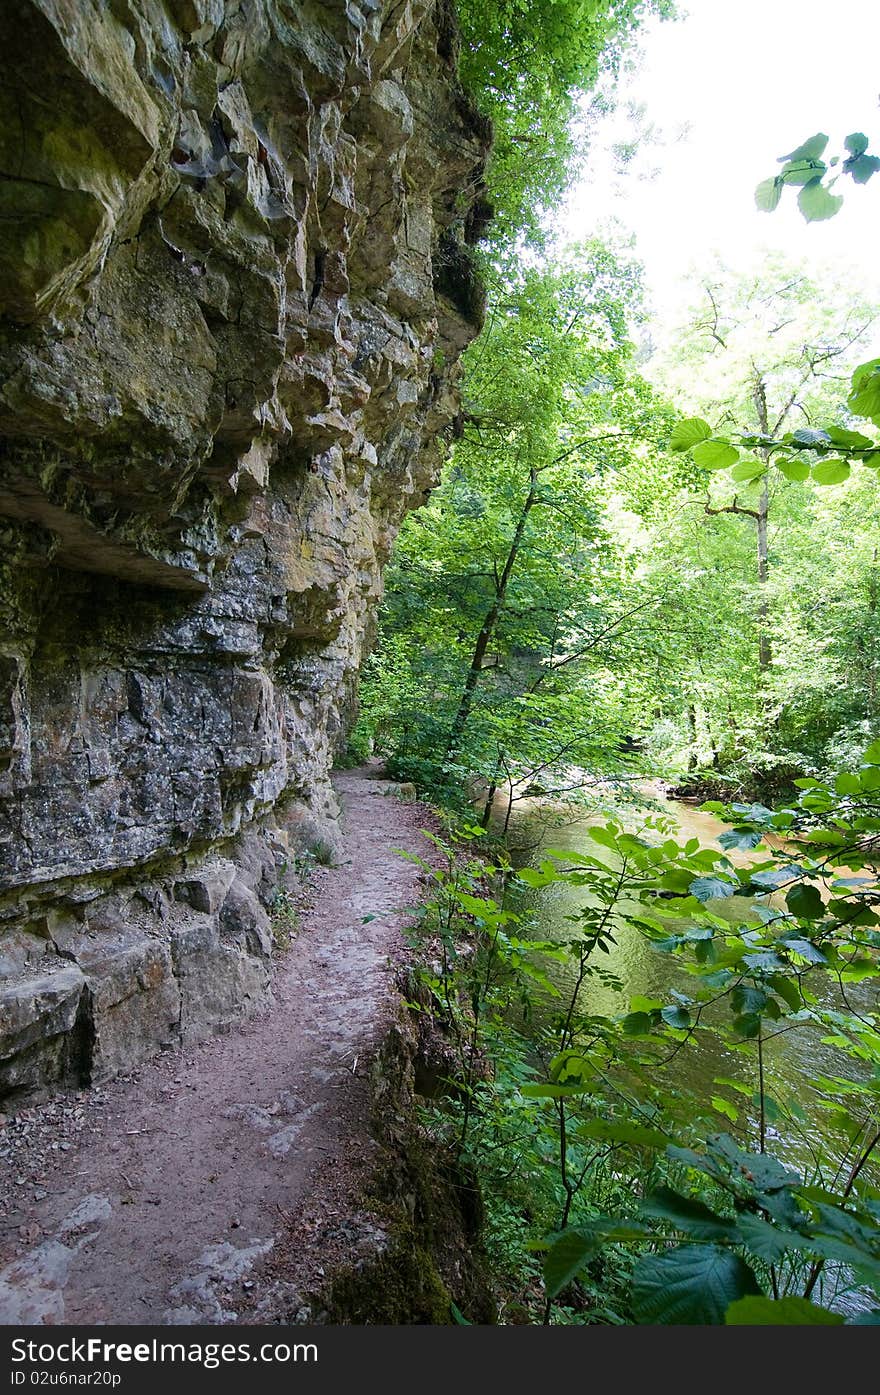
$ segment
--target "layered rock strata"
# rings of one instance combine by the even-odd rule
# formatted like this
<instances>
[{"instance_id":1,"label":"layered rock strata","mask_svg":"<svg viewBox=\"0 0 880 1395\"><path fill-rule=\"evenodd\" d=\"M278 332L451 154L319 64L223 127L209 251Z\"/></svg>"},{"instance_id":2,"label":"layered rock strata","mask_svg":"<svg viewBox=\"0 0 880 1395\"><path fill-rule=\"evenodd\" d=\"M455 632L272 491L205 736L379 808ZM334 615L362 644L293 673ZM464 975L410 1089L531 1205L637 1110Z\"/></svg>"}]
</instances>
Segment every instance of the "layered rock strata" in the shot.
<instances>
[{"instance_id":1,"label":"layered rock strata","mask_svg":"<svg viewBox=\"0 0 880 1395\"><path fill-rule=\"evenodd\" d=\"M336 812L327 770L344 736L389 550L404 512L424 499L457 421L456 360L481 323L482 297L466 238L482 196L488 130L455 79L454 22L443 0L7 0L0 9L0 547L0 1094L85 1082L223 1026L266 995L273 938L267 906L299 855L330 852Z\"/></svg>"}]
</instances>

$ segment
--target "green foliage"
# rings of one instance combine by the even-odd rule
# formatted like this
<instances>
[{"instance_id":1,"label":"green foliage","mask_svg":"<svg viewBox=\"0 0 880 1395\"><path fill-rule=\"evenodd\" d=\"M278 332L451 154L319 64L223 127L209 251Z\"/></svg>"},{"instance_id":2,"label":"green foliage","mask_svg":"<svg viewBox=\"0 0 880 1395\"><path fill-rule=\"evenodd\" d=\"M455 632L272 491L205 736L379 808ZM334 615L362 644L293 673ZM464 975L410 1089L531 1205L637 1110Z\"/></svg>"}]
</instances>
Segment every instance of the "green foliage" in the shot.
<instances>
[{"instance_id":1,"label":"green foliage","mask_svg":"<svg viewBox=\"0 0 880 1395\"><path fill-rule=\"evenodd\" d=\"M577 167L577 144L573 126L580 99L594 88L601 77L616 75L623 55L644 18L653 13L672 15L671 0L524 0L459 0L458 9L461 37L459 68L462 80L493 124L494 136L488 183L495 213L488 235L496 251L509 248L522 239L536 243L543 239L542 218L555 207Z\"/></svg>"},{"instance_id":2,"label":"green foliage","mask_svg":"<svg viewBox=\"0 0 880 1395\"><path fill-rule=\"evenodd\" d=\"M843 142L845 152L823 159L830 138L822 133L813 136L787 155L778 158L782 168L778 174L762 181L756 188L755 199L759 211L772 212L778 207L785 188L791 186L798 187L797 203L802 214L807 222L821 221L835 216L844 202L843 194L831 193L843 175L850 177L856 185L866 184L880 168L880 158L868 152L869 140L862 132L853 132Z\"/></svg>"},{"instance_id":3,"label":"green foliage","mask_svg":"<svg viewBox=\"0 0 880 1395\"><path fill-rule=\"evenodd\" d=\"M426 507L405 523L388 577L380 640L362 686L362 724L398 773L405 766L419 783L449 787L477 777L508 792L509 808L532 789L576 791L579 770L618 767L639 694L628 701L608 659L615 653L634 653L631 620L653 604L653 597L632 597L629 560L602 517L610 480L625 470L644 480L651 468L667 418L648 387L632 369L631 325L638 313L638 270L626 259L596 242L573 252L563 263L498 284L487 331L467 357L465 430L440 486Z\"/></svg>"},{"instance_id":4,"label":"green foliage","mask_svg":"<svg viewBox=\"0 0 880 1395\"><path fill-rule=\"evenodd\" d=\"M724 852L669 838L662 821L648 818L637 832L614 820L592 828L593 851L550 854L518 878L504 862L461 861L455 849L480 841L475 827L441 847L447 862L432 875L441 892L428 919L444 942L443 970L427 981L463 1048L456 1069L460 1146L483 1179L506 1196L507 1265L517 1232L510 1224L518 1200L538 1230L531 1247L542 1253L547 1320L670 1323L835 1323L844 1319L832 1306L841 1283L880 1293L880 1215L874 1158L880 1143L880 1017L864 998L852 1004L847 986L880 976L880 882L871 862L880 831L880 742L874 742L855 771L842 772L832 781L804 780L797 801L778 811L762 805L712 806L732 819L735 842L752 860L736 868ZM841 1136L820 1159L814 1133L796 1165L769 1151L770 1119L797 1136L800 1114L768 1080L767 1050L772 1039L790 1032L805 1033L840 1056L840 1074L816 1077L811 1086ZM636 927L655 952L680 958L694 986L662 1000L634 999L629 1013L596 1013L584 997L586 984L614 979L602 962L625 926ZM680 1051L696 1051L707 1034L727 1044L755 1081L721 1077L711 1107L733 1123L737 1134L711 1131L697 1099L678 1088L679 1068L666 1069ZM533 890L562 885L583 889L584 898L562 939L542 944L513 894L518 880ZM722 918L694 893L710 868L748 893L738 918ZM788 842L772 857L764 856L764 843L782 829ZM553 980L553 962L569 965L563 993ZM535 1272L524 1258L519 1275L533 1286ZM502 900L486 892L500 880ZM475 1068L490 1057L495 1069ZM510 1187L512 1171L524 1187Z\"/></svg>"}]
</instances>

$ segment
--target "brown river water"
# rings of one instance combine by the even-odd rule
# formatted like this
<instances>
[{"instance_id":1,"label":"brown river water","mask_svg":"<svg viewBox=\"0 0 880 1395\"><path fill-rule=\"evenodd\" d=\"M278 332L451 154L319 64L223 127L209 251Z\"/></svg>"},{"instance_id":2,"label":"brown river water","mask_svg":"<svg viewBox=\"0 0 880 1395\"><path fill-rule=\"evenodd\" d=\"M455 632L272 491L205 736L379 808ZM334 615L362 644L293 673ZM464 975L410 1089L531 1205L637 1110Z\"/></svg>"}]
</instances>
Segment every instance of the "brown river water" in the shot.
<instances>
[{"instance_id":1,"label":"brown river water","mask_svg":"<svg viewBox=\"0 0 880 1395\"><path fill-rule=\"evenodd\" d=\"M807 1025L770 1039L765 1054L765 1093L800 1110L804 1117L771 1122L767 1130L767 1148L787 1163L809 1171L817 1153L827 1156L836 1146L813 1082L820 1075L857 1079L860 1065L819 1039L828 1033ZM617 1015L629 1012L631 997L638 995L672 1003L672 991L693 995L698 981L686 972L677 956L661 952L634 926L624 923L609 954L601 957L601 966L620 980L619 992L602 980L588 980L581 994L581 1006L588 1012ZM707 1108L712 1094L725 1096L742 1111L735 1129L724 1115L717 1114L717 1129L734 1132L743 1146L757 1147L758 1115L745 1096L715 1083L717 1077L727 1077L757 1087L755 1053L734 1052L709 1031L702 1031L674 1058L675 1086L688 1090ZM604 822L604 815L590 813L559 815L534 801L524 801L511 823L510 842L513 865L537 865L550 848L609 857L588 835L591 824ZM549 939L569 938L572 929L565 918L590 901L588 888L557 884L527 893L525 904L535 917L538 934ZM655 799L652 812L661 813L675 823L671 835L681 842L698 837L702 846L720 850L717 837L731 825L686 803L659 798L656 786L644 791ZM733 923L748 914L751 899L737 896L709 903L707 909ZM875 1005L876 979L848 988L850 1002L866 1007ZM550 961L546 968L562 993L574 983L574 967ZM726 855L740 866L768 855L733 851ZM821 998L823 1006L844 1008L831 984ZM621 817L636 831L645 813L635 809ZM687 921L668 917L670 935L686 927Z\"/></svg>"}]
</instances>

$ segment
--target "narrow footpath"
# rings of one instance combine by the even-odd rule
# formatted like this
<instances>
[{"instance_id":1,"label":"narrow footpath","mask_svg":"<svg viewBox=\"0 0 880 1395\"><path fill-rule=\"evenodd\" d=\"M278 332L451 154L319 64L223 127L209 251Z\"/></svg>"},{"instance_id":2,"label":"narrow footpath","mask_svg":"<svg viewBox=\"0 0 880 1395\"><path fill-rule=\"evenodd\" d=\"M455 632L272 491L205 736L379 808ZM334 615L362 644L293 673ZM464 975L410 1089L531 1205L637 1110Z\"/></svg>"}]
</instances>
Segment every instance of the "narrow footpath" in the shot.
<instances>
[{"instance_id":1,"label":"narrow footpath","mask_svg":"<svg viewBox=\"0 0 880 1395\"><path fill-rule=\"evenodd\" d=\"M164 1053L126 1077L28 1109L0 1127L0 1323L176 1324L291 1320L289 1291L278 1281L278 1259L300 1219L315 1249L309 1271L321 1275L322 1211L342 1224L371 1149L365 1065L394 1012L394 971L407 958L402 929L420 896L419 867L394 853L397 847L425 856L425 809L392 796L370 767L341 773L333 779L343 804L344 851L339 867L316 868L310 899L290 948L278 959L272 1001L259 1015L186 1052Z\"/></svg>"}]
</instances>

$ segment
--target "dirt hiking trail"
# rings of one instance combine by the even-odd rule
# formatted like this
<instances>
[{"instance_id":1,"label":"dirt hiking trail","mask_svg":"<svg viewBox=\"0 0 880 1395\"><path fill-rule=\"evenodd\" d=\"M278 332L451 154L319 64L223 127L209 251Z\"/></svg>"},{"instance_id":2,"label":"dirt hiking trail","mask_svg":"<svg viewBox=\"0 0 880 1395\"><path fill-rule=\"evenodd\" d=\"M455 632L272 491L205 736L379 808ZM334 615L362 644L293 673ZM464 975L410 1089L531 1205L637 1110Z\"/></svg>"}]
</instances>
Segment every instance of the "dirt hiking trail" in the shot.
<instances>
[{"instance_id":1,"label":"dirt hiking trail","mask_svg":"<svg viewBox=\"0 0 880 1395\"><path fill-rule=\"evenodd\" d=\"M7 1324L166 1324L291 1320L261 1274L288 1241L291 1218L321 1212L323 1191L332 1210L349 1179L371 1154L365 1062L394 1011L394 969L404 961L406 910L420 899L419 868L391 851L397 846L425 856L425 809L390 796L369 766L333 777L343 808L344 851L338 867L317 868L296 939L277 963L272 1002L258 1014L199 1046L161 1056L108 1084L29 1108L0 1129L0 1322ZM312 1224L309 1232L320 1240L321 1226Z\"/></svg>"}]
</instances>

